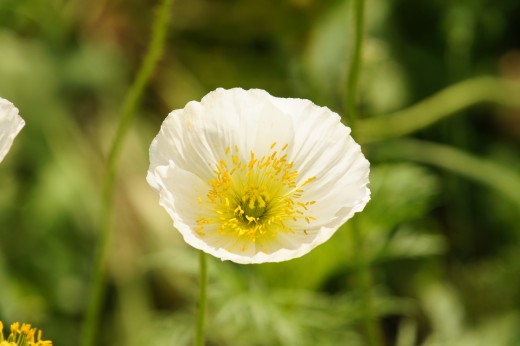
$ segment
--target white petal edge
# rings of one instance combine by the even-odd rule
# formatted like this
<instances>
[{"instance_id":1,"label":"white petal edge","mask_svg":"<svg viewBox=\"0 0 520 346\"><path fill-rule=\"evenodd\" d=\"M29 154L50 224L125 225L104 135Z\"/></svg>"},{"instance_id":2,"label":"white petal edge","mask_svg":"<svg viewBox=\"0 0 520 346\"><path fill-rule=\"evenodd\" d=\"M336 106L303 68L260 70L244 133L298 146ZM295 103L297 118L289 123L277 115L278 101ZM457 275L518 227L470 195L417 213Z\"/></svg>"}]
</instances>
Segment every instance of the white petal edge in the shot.
<instances>
[{"instance_id":1,"label":"white petal edge","mask_svg":"<svg viewBox=\"0 0 520 346\"><path fill-rule=\"evenodd\" d=\"M25 124L24 120L19 116L19 112L17 108L10 102L6 99L0 98L0 162L2 161L10 149L15 138L24 126Z\"/></svg>"},{"instance_id":2,"label":"white petal edge","mask_svg":"<svg viewBox=\"0 0 520 346\"><path fill-rule=\"evenodd\" d=\"M299 125L300 131L296 132L294 147L299 149L291 157L300 172L300 179L304 180L313 176L318 177L315 181L305 187L305 200L316 200L316 204L310 207L310 214L320 219L332 220L330 223L322 224L315 222L320 227L338 227L352 217L355 212L361 211L370 199L370 191L367 186L369 182L369 171L370 165L362 153L360 147L351 137L349 128L340 122L341 117L326 107L320 107L308 100L300 99L288 99L273 97L273 103L282 111L290 115Z\"/></svg>"},{"instance_id":3,"label":"white petal edge","mask_svg":"<svg viewBox=\"0 0 520 346\"><path fill-rule=\"evenodd\" d=\"M205 96L200 102L191 101L182 109L172 111L163 122L160 132L154 139L150 148L150 172L157 166L167 165L170 160L183 169L197 173L203 180L209 180L212 176L214 165L221 160L228 146L238 146L241 152L247 155L241 158L245 161L252 150L258 157L265 154L273 142L285 143L292 142L294 136L292 119L279 111L268 101L269 94L262 90L255 89L248 91L238 88L227 90L219 88Z\"/></svg>"}]
</instances>

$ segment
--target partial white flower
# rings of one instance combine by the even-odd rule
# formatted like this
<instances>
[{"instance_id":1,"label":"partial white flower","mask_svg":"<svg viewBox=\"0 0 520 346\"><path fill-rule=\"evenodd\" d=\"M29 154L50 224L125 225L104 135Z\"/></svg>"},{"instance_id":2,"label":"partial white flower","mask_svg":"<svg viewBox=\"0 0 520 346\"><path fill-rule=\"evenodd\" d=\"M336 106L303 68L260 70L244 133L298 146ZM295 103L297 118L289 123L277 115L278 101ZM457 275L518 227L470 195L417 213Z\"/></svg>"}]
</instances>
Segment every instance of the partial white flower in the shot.
<instances>
[{"instance_id":1,"label":"partial white flower","mask_svg":"<svg viewBox=\"0 0 520 346\"><path fill-rule=\"evenodd\" d=\"M23 127L25 124L24 120L20 117L18 113L18 109L10 102L0 97L0 162L1 162L9 150L12 144L14 139Z\"/></svg>"},{"instance_id":2,"label":"partial white flower","mask_svg":"<svg viewBox=\"0 0 520 346\"><path fill-rule=\"evenodd\" d=\"M342 124L338 115L325 107L320 107L307 100L274 97L262 90L245 90L236 88L230 90L218 89L208 94L199 102L189 102L184 108L170 113L150 147L150 165L147 177L149 184L159 193L160 203L173 219L173 223L190 245L222 259L242 263L279 262L302 256L331 237L342 224L364 208L370 198L368 186L369 164L350 135L350 129Z\"/></svg>"}]
</instances>

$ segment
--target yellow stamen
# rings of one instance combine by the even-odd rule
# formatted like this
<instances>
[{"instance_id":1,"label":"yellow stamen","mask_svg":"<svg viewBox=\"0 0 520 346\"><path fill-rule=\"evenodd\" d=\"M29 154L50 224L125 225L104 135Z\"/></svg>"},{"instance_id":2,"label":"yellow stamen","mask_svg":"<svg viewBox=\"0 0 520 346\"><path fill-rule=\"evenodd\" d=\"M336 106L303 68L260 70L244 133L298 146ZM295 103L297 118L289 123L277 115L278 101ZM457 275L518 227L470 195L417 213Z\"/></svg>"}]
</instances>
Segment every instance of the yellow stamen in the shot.
<instances>
[{"instance_id":1,"label":"yellow stamen","mask_svg":"<svg viewBox=\"0 0 520 346\"><path fill-rule=\"evenodd\" d=\"M305 193L302 187L314 181L317 177L309 177L301 183L297 183L299 172L293 168L294 164L287 161L287 156L284 152L288 148L288 144L284 145L280 151L275 150L278 144L274 142L270 147L270 151L267 155L257 158L252 150L249 158L245 163L241 160L238 146L234 145L234 153L230 147L226 147L225 156L215 166L215 177L208 181L210 188L205 199L199 197L199 202L208 205L210 211L208 215L197 218L197 233L202 235L208 232L201 232L212 224L216 225L216 233L235 238L235 244L241 244L245 252L248 244L255 244L262 247L270 240L274 239L279 232L288 233L295 233L294 223L303 220L308 223L316 219L308 214L309 206L315 204L315 201L299 201ZM303 230L303 234L307 234L307 230Z\"/></svg>"},{"instance_id":2,"label":"yellow stamen","mask_svg":"<svg viewBox=\"0 0 520 346\"><path fill-rule=\"evenodd\" d=\"M31 328L31 324L22 323L21 327L19 322L13 323L10 327L10 333L5 339L3 332L3 324L0 320L0 345L3 346L52 346L52 341L41 340L41 329L39 331L35 328ZM37 338L35 336L37 331L38 331Z\"/></svg>"}]
</instances>

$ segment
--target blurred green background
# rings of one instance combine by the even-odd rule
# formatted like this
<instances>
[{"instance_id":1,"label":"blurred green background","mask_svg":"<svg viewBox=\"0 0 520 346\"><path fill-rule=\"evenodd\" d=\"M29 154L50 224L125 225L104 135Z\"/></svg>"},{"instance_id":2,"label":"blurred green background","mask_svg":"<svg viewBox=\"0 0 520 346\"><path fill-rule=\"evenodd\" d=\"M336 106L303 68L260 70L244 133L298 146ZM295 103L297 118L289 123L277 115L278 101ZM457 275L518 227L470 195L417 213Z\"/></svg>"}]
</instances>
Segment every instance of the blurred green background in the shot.
<instances>
[{"instance_id":1,"label":"blurred green background","mask_svg":"<svg viewBox=\"0 0 520 346\"><path fill-rule=\"evenodd\" d=\"M362 249L354 244L349 222L328 242L302 258L283 263L243 266L210 258L208 345L370 345L362 322L369 312L361 303L356 268L362 256L372 272L372 314L376 314L386 345L520 346L520 53L520 2L516 0L391 1L368 0L359 108L362 119L354 135L372 164L371 177L372 200L355 221L362 233ZM19 320L41 327L55 345L78 345L89 292L94 253L99 230L100 196L106 153L114 135L122 102L147 48L157 1L0 0L0 96L16 104L26 124L0 168L0 319L6 324ZM346 86L352 43L352 3L346 0L175 0L164 54L144 94L120 161L114 212L114 235L109 255L107 288L97 345L192 345L197 291L197 252L182 241L145 179L148 163L148 147L168 112L219 87L263 88L275 96L307 98L344 115ZM408 108L436 94L419 108Z\"/></svg>"}]
</instances>

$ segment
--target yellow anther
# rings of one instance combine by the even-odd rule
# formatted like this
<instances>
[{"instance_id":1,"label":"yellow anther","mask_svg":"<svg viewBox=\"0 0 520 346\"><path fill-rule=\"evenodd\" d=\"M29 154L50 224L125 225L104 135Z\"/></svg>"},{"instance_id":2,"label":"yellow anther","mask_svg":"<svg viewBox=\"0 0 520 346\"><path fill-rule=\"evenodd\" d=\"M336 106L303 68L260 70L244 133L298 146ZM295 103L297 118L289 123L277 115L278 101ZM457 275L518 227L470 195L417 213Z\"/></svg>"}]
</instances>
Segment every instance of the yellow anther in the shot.
<instances>
[{"instance_id":1,"label":"yellow anther","mask_svg":"<svg viewBox=\"0 0 520 346\"><path fill-rule=\"evenodd\" d=\"M202 232L211 224L217 225L215 233L236 238L238 243L255 243L260 241L264 244L275 237L278 232L291 233L295 232L294 226L302 221L308 223L316 219L308 214L308 206L316 202L299 202L305 192L302 187L316 179L316 177L309 178L302 183L297 184L299 171L293 169L294 164L287 161L287 155L283 152L288 148L288 144L284 145L281 152L276 150L278 144L274 142L270 145L269 153L261 157L256 157L255 153L251 150L249 160L243 162L237 145L231 151L232 146L226 147L225 154L214 167L214 178L208 181L209 189L205 199L198 198L199 203L209 205L210 211L197 219L198 227L196 231L200 236L206 235L208 231Z\"/></svg>"},{"instance_id":2,"label":"yellow anther","mask_svg":"<svg viewBox=\"0 0 520 346\"><path fill-rule=\"evenodd\" d=\"M301 185L303 186L315 180L317 178L314 176L309 178Z\"/></svg>"}]
</instances>

